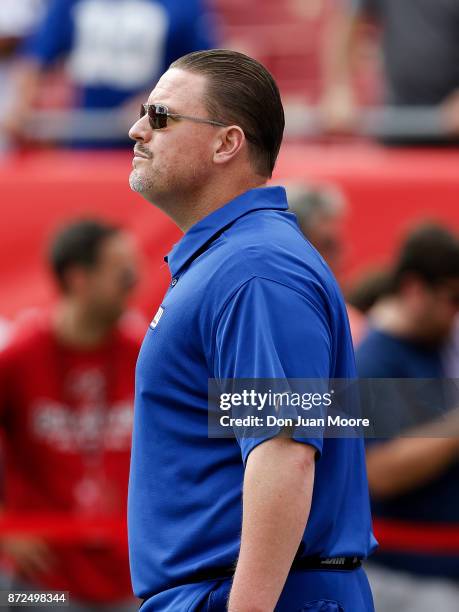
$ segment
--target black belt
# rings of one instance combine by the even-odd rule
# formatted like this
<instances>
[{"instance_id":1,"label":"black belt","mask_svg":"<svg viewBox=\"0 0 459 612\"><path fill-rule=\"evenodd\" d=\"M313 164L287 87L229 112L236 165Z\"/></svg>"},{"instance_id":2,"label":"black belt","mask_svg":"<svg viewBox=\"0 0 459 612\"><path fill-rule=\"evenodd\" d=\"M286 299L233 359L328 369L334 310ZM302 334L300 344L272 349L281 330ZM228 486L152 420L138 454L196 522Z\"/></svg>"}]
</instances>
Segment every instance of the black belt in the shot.
<instances>
[{"instance_id":1,"label":"black belt","mask_svg":"<svg viewBox=\"0 0 459 612\"><path fill-rule=\"evenodd\" d=\"M295 558L292 564L290 571L312 570L331 571L343 570L350 571L357 569L362 565L361 559L357 557L337 557L325 558L310 556L311 557ZM215 567L196 571L187 577L187 583L202 582L210 580L214 580L232 578L235 571L235 567ZM142 605L148 600L150 596L148 596L143 599Z\"/></svg>"},{"instance_id":2,"label":"black belt","mask_svg":"<svg viewBox=\"0 0 459 612\"><path fill-rule=\"evenodd\" d=\"M324 558L313 556L308 557L295 558L292 564L290 571L307 570L317 570L328 571L344 570L349 571L357 569L362 565L361 559L357 557L340 557ZM187 582L198 582L216 579L223 579L233 577L235 569L234 567L215 567L197 571L187 578Z\"/></svg>"},{"instance_id":3,"label":"black belt","mask_svg":"<svg viewBox=\"0 0 459 612\"><path fill-rule=\"evenodd\" d=\"M296 558L292 565L292 570L354 570L359 568L362 564L361 558L355 557L334 557L328 558L312 557Z\"/></svg>"}]
</instances>

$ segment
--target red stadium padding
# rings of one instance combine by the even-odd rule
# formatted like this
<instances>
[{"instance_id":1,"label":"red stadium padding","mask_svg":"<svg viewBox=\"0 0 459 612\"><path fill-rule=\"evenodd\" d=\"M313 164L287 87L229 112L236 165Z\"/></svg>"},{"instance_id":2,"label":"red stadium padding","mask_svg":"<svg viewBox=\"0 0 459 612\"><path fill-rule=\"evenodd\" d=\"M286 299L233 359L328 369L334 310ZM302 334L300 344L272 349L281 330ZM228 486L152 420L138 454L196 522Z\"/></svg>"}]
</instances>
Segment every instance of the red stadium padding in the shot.
<instances>
[{"instance_id":1,"label":"red stadium padding","mask_svg":"<svg viewBox=\"0 0 459 612\"><path fill-rule=\"evenodd\" d=\"M0 164L0 201L4 212L0 230L0 277L3 281L0 296L0 316L14 317L21 308L47 305L53 297L43 264L46 242L58 226L74 217L89 216L105 217L131 228L138 238L144 252L143 278L135 300L147 316L154 316L169 281L169 273L163 257L180 237L180 232L164 214L130 191L127 180L131 167L132 152L99 152L95 153L51 151L10 156ZM350 278L370 265L389 261L402 232L418 218L435 218L447 223L449 227L459 229L459 151L391 150L372 145L311 146L288 144L283 147L275 176L276 181L303 179L310 182L335 182L342 188L350 203L351 208L346 229L346 249L344 265L344 278Z\"/></svg>"},{"instance_id":2,"label":"red stadium padding","mask_svg":"<svg viewBox=\"0 0 459 612\"><path fill-rule=\"evenodd\" d=\"M118 517L111 518L103 517L84 517L63 513L35 514L11 514L0 516L0 538L8 536L37 537L56 541L67 544L76 544L96 542L103 542L118 543L123 546L127 546L127 531L126 522Z\"/></svg>"},{"instance_id":3,"label":"red stadium padding","mask_svg":"<svg viewBox=\"0 0 459 612\"><path fill-rule=\"evenodd\" d=\"M3 514L0 520L0 537L11 536L28 536L39 537L64 543L75 543L108 541L125 545L127 541L126 521L118 518L94 517L89 518L62 513L36 514L11 514ZM434 524L430 523L409 523L401 521L378 519L373 519L373 528L381 550L416 553L439 554L459 554L459 528L455 525Z\"/></svg>"},{"instance_id":4,"label":"red stadium padding","mask_svg":"<svg viewBox=\"0 0 459 612\"><path fill-rule=\"evenodd\" d=\"M456 524L450 526L443 524L421 523L409 523L401 521L379 519L373 518L373 526L375 535L380 545L380 549L384 551L433 554L452 555L459 555L459 528Z\"/></svg>"}]
</instances>

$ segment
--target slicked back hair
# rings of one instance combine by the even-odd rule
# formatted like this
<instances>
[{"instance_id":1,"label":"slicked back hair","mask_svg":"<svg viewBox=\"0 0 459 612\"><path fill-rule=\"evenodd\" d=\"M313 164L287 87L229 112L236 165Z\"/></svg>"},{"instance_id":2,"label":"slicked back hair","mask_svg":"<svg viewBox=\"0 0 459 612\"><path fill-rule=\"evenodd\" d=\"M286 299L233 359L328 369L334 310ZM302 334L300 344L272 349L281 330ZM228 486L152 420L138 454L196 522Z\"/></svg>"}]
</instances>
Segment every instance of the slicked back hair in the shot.
<instances>
[{"instance_id":1,"label":"slicked back hair","mask_svg":"<svg viewBox=\"0 0 459 612\"><path fill-rule=\"evenodd\" d=\"M173 62L169 67L181 69L207 77L207 88L205 102L210 118L229 125L237 125L243 130L246 137L256 173L269 178L272 174L282 141L285 122L283 107L277 85L269 71L260 63L244 54L235 51L222 49L215 49L204 51L197 51L184 56Z\"/></svg>"}]
</instances>

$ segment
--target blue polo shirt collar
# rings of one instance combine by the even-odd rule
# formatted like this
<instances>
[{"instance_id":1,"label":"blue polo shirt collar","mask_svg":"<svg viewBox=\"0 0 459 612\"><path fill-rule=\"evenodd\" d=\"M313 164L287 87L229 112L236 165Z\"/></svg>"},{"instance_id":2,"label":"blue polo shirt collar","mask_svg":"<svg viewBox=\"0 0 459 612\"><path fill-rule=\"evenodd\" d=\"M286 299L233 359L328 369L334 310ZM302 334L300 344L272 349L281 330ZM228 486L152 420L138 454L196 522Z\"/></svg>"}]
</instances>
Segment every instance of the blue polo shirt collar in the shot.
<instances>
[{"instance_id":1,"label":"blue polo shirt collar","mask_svg":"<svg viewBox=\"0 0 459 612\"><path fill-rule=\"evenodd\" d=\"M262 187L250 190L238 196L193 225L177 244L173 248L164 259L168 264L172 277L176 276L190 260L194 258L198 252L204 250L206 245L211 242L215 235L220 233L239 218L256 210L268 209L287 210L288 204L284 187Z\"/></svg>"}]
</instances>

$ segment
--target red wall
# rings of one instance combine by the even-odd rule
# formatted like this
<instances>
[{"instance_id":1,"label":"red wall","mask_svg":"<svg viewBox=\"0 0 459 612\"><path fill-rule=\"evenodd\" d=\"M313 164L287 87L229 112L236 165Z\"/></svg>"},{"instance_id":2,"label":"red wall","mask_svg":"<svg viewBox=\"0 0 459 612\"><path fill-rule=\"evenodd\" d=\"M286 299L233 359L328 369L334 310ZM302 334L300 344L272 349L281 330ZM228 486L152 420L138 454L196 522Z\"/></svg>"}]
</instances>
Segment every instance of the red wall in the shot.
<instances>
[{"instance_id":1,"label":"red wall","mask_svg":"<svg viewBox=\"0 0 459 612\"><path fill-rule=\"evenodd\" d=\"M169 279L168 269L162 258L180 237L180 233L165 215L130 191L127 180L131 167L131 152L82 153L55 151L8 157L0 166L0 201L3 214L0 229L0 316L13 317L23 307L46 304L51 298L51 285L45 271L44 261L47 240L57 227L68 219L87 215L105 217L131 228L137 236L144 252L143 278L135 299L148 316L156 311ZM427 217L441 219L459 231L459 151L431 151L388 150L373 146L310 146L289 144L284 146L274 178L280 182L284 179L304 179L311 182L334 181L342 187L351 205L346 230L347 255L345 266L346 276L352 276L372 262L389 261L401 232L414 220Z\"/></svg>"}]
</instances>

